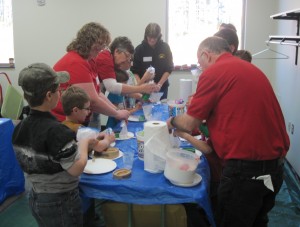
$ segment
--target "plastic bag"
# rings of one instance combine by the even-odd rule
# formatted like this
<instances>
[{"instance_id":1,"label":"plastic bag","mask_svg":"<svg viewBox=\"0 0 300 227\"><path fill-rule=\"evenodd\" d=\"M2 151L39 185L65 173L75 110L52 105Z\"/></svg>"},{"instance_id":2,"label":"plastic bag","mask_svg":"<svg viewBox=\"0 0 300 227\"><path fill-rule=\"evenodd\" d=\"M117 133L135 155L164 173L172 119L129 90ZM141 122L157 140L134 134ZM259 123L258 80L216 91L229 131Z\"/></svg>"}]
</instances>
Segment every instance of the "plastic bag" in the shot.
<instances>
[{"instance_id":1,"label":"plastic bag","mask_svg":"<svg viewBox=\"0 0 300 227\"><path fill-rule=\"evenodd\" d=\"M77 141L79 142L83 139L87 138L92 139L97 139L98 133L96 130L86 127L82 127L78 129L77 134Z\"/></svg>"}]
</instances>

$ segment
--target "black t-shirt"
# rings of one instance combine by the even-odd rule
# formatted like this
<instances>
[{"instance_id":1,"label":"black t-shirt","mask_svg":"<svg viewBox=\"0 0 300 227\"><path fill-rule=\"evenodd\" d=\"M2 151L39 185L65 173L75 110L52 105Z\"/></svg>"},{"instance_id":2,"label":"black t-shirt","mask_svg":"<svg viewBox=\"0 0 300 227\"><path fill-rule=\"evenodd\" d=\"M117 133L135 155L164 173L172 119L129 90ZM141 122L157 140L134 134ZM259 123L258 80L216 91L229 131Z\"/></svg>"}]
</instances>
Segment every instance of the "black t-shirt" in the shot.
<instances>
[{"instance_id":1,"label":"black t-shirt","mask_svg":"<svg viewBox=\"0 0 300 227\"><path fill-rule=\"evenodd\" d=\"M73 155L77 150L77 145L73 142L76 138L76 134L66 126L57 121L55 117L48 112L43 112L31 109L28 117L21 121L16 127L14 131L12 141L17 158L24 172L31 174L31 173L44 174L51 174L64 171L59 162L60 158L67 158Z\"/></svg>"},{"instance_id":2,"label":"black t-shirt","mask_svg":"<svg viewBox=\"0 0 300 227\"><path fill-rule=\"evenodd\" d=\"M165 72L171 73L173 69L173 60L172 53L168 44L160 40L154 48L150 47L148 43L144 41L136 47L134 55L133 66L132 65L131 70L134 74L138 74L141 79L145 72L150 66L155 67L155 74L154 83L158 83ZM168 81L166 81L163 86L164 87L169 85Z\"/></svg>"}]
</instances>

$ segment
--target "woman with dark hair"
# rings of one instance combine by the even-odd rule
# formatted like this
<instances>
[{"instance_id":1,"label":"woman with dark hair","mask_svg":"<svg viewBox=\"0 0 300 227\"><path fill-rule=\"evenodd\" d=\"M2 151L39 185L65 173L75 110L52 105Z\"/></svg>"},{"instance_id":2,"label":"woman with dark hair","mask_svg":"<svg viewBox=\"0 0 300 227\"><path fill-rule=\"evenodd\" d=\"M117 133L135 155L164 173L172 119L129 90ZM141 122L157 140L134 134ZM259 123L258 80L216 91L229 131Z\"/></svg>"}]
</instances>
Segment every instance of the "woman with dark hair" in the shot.
<instances>
[{"instance_id":1,"label":"woman with dark hair","mask_svg":"<svg viewBox=\"0 0 300 227\"><path fill-rule=\"evenodd\" d=\"M136 47L134 55L133 64L131 71L135 74L138 81L142 78L147 69L151 66L155 68L155 73L154 82L157 83L158 87L157 91L163 92L164 93L161 99L167 98L168 94L168 89L169 83L168 79L173 69L173 59L171 50L168 44L161 39L162 35L160 26L155 23L151 23L147 25L145 30L144 39L141 44Z\"/></svg>"},{"instance_id":2,"label":"woman with dark hair","mask_svg":"<svg viewBox=\"0 0 300 227\"><path fill-rule=\"evenodd\" d=\"M108 30L99 23L92 22L83 26L78 32L76 37L67 47L67 52L54 66L54 70L59 71L67 71L70 75L69 83L61 85L63 89L71 85L74 85L80 87L86 91L90 98L92 112L100 113L108 116L112 116L120 120L127 119L129 116L129 112L125 110L116 110L115 106L101 93L97 92L96 77L95 73L88 60L95 58L101 50L102 51L111 41L110 34ZM63 111L61 100L53 111L52 112L60 122L66 119Z\"/></svg>"},{"instance_id":3,"label":"woman with dark hair","mask_svg":"<svg viewBox=\"0 0 300 227\"><path fill-rule=\"evenodd\" d=\"M243 60L250 62L252 62L252 55L249 51L245 50L237 50L235 54L235 56L241 58Z\"/></svg>"},{"instance_id":4,"label":"woman with dark hair","mask_svg":"<svg viewBox=\"0 0 300 227\"><path fill-rule=\"evenodd\" d=\"M226 29L230 29L234 31L234 32L238 32L237 31L236 27L232 24L230 23L222 23L219 28L219 30Z\"/></svg>"},{"instance_id":5,"label":"woman with dark hair","mask_svg":"<svg viewBox=\"0 0 300 227\"><path fill-rule=\"evenodd\" d=\"M236 32L234 30L226 28L222 28L224 29L221 29L216 33L213 35L222 38L227 41L227 42L229 45L231 51L233 55L235 54L238 48L239 44L239 39Z\"/></svg>"}]
</instances>

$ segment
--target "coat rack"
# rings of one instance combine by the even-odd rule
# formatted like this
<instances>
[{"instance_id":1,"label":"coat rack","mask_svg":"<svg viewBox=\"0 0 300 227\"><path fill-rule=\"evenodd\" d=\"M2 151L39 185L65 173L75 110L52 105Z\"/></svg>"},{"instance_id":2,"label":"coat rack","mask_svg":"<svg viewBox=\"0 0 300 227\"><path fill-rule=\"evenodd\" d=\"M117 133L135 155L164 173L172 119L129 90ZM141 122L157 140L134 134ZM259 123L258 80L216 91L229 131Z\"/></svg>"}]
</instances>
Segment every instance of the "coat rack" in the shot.
<instances>
[{"instance_id":1,"label":"coat rack","mask_svg":"<svg viewBox=\"0 0 300 227\"><path fill-rule=\"evenodd\" d=\"M268 47L268 48L265 49L254 54L252 54L253 59L289 59L289 56L285 54L279 52L270 48L269 45L269 41L266 41L266 43ZM262 55L263 53L267 53L268 52L275 53L276 55L276 57L271 56L269 57L264 57L259 55Z\"/></svg>"},{"instance_id":2,"label":"coat rack","mask_svg":"<svg viewBox=\"0 0 300 227\"><path fill-rule=\"evenodd\" d=\"M298 59L298 49L300 45L299 27L300 23L300 8L299 8L297 9L296 9L288 11L273 15L272 15L269 17L273 19L288 20L296 20L297 22L296 36L277 36L273 35L269 36L269 40L266 42L271 43L283 45L290 45L295 46L296 50L295 57L295 65L297 65Z\"/></svg>"}]
</instances>

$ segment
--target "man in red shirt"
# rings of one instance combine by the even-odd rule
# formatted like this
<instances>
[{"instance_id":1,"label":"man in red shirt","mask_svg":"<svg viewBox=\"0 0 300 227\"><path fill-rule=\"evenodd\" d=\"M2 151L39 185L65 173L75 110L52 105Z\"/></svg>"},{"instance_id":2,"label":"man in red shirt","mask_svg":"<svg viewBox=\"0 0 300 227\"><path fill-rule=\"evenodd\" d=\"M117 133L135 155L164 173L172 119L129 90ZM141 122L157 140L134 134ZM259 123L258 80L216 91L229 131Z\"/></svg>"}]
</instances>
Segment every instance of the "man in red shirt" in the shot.
<instances>
[{"instance_id":1,"label":"man in red shirt","mask_svg":"<svg viewBox=\"0 0 300 227\"><path fill-rule=\"evenodd\" d=\"M289 138L287 134L283 114L270 83L262 71L250 63L233 56L227 43L224 39L217 37L209 37L200 44L197 54L198 60L203 72L199 80L196 92L186 114L168 119L168 127L183 131L190 132L201 124L203 119L206 119L212 143L216 153L225 162L218 192L217 226L228 226L232 227L239 226L267 226L268 220L267 214L274 205L275 197L282 184L283 160L289 148Z\"/></svg>"}]
</instances>

